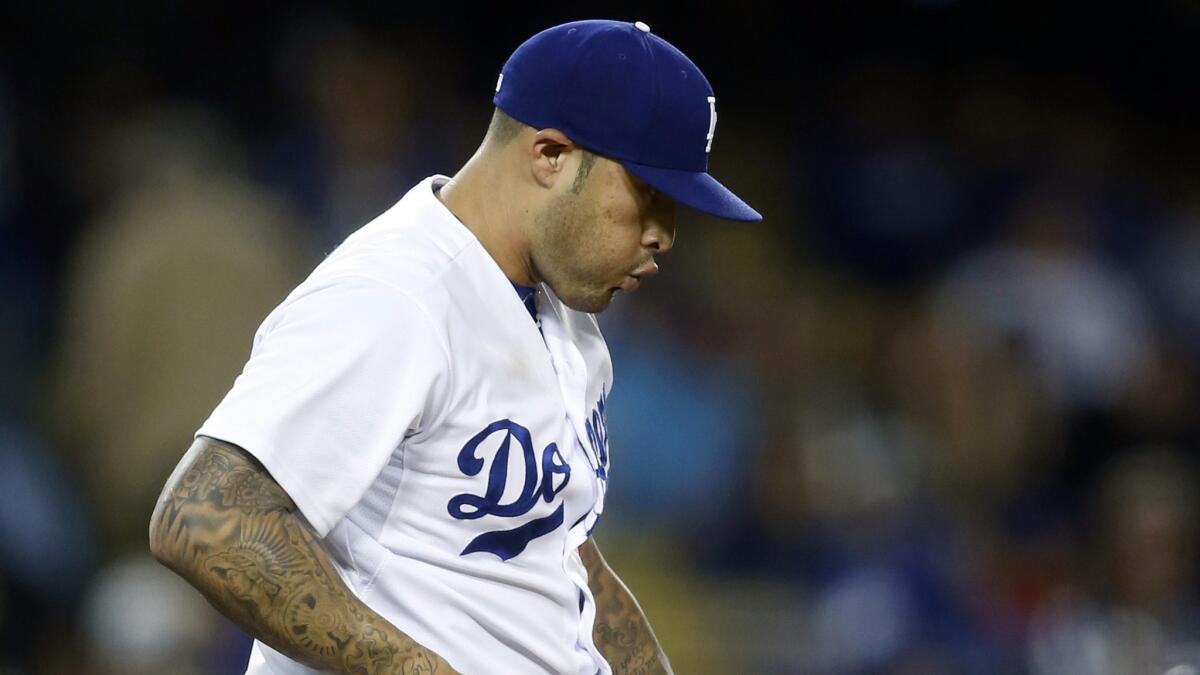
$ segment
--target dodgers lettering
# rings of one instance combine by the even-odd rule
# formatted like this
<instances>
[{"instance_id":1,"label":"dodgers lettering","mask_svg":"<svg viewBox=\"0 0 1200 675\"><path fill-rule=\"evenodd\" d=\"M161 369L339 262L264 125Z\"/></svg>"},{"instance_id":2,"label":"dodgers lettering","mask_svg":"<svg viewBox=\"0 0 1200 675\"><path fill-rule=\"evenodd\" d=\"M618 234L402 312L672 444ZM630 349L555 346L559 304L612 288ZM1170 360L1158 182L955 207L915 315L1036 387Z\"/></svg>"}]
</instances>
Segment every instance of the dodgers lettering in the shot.
<instances>
[{"instance_id":1,"label":"dodgers lettering","mask_svg":"<svg viewBox=\"0 0 1200 675\"><path fill-rule=\"evenodd\" d=\"M570 479L570 467L564 460L555 443L549 444L542 452L540 477L531 435L527 428L509 419L502 419L491 423L467 442L460 451L457 460L459 469L467 476L476 476L484 470L485 460L476 455L479 445L495 434L504 433L493 459L484 496L462 493L450 499L447 507L450 515L458 520L471 520L487 516L513 518L525 515L537 504L539 497L549 504L565 488ZM487 532L474 538L461 553L489 552L506 561L522 553L530 541L553 531L562 524L564 507L561 503L551 515L531 520L516 528ZM514 438L520 446L524 462L524 479L521 491L511 503L501 504L507 483L510 447ZM557 474L562 476L561 484L554 485Z\"/></svg>"},{"instance_id":2,"label":"dodgers lettering","mask_svg":"<svg viewBox=\"0 0 1200 675\"><path fill-rule=\"evenodd\" d=\"M606 412L606 392L602 392L601 396L593 410L589 419L585 420L585 427L589 443L596 458L594 469L597 476L606 482L608 478L607 472L609 463Z\"/></svg>"}]
</instances>

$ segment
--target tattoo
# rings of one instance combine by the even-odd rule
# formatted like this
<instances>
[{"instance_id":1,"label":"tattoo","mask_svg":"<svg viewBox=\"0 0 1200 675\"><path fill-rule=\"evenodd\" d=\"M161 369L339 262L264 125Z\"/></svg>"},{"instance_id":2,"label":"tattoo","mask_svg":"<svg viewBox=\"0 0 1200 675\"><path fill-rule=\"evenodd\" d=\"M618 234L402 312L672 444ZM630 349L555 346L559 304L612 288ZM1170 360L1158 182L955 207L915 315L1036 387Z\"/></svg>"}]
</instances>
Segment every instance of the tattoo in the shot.
<instances>
[{"instance_id":1,"label":"tattoo","mask_svg":"<svg viewBox=\"0 0 1200 675\"><path fill-rule=\"evenodd\" d=\"M294 513L295 504L260 464L239 448L210 439L199 438L185 463L164 489L151 524L151 547L162 561L198 588L217 609L270 646L309 666L358 675L391 674L428 675L454 672L443 659L410 639L355 597L339 576L314 534Z\"/></svg>"},{"instance_id":2,"label":"tattoo","mask_svg":"<svg viewBox=\"0 0 1200 675\"><path fill-rule=\"evenodd\" d=\"M612 572L601 557L593 541L589 541L580 548L581 557L588 571L589 583L596 605L596 617L593 630L593 640L597 648L609 663L615 675L670 675L672 671L666 656L653 633L645 616L630 592Z\"/></svg>"}]
</instances>

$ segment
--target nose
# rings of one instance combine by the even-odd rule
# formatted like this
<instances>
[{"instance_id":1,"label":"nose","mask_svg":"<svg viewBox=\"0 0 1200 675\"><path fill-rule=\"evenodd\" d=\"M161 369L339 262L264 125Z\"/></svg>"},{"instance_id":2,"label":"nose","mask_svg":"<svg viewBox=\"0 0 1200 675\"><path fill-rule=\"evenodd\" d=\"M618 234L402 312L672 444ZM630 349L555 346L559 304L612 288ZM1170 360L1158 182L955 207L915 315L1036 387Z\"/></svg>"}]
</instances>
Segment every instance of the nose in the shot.
<instances>
[{"instance_id":1,"label":"nose","mask_svg":"<svg viewBox=\"0 0 1200 675\"><path fill-rule=\"evenodd\" d=\"M651 213L643 230L643 246L659 253L664 253L670 250L674 240L675 231L674 204L667 204L662 208L656 209Z\"/></svg>"}]
</instances>

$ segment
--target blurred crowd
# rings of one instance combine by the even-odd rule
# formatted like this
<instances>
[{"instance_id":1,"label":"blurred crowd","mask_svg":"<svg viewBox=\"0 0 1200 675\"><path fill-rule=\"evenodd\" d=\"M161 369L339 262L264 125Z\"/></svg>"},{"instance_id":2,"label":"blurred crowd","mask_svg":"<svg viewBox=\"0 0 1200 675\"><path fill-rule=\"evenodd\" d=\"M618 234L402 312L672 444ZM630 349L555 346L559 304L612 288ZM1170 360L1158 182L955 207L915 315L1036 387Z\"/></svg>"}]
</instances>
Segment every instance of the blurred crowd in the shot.
<instances>
[{"instance_id":1,"label":"blurred crowd","mask_svg":"<svg viewBox=\"0 0 1200 675\"><path fill-rule=\"evenodd\" d=\"M725 95L710 168L767 216L763 224L741 227L681 211L677 244L653 282L600 316L617 369L608 414L613 469L600 545L642 602L679 673L1118 675L1200 673L1200 416L1200 165L1149 141L1154 115L1131 114L1090 71L1045 76L1017 67L943 69L889 52L842 61L801 103ZM470 57L447 23L409 27L310 8L263 17L202 56L142 62L136 44L183 52L205 40L173 42L166 9L115 36L93 37L61 66L0 45L0 652L0 674L236 674L244 667L249 640L147 554L146 528L157 493L198 427L241 370L257 323L337 243L431 173L453 173L481 139L491 112L488 77L527 32L523 26ZM733 75L696 57L720 93ZM87 35L85 11L66 34Z\"/></svg>"}]
</instances>

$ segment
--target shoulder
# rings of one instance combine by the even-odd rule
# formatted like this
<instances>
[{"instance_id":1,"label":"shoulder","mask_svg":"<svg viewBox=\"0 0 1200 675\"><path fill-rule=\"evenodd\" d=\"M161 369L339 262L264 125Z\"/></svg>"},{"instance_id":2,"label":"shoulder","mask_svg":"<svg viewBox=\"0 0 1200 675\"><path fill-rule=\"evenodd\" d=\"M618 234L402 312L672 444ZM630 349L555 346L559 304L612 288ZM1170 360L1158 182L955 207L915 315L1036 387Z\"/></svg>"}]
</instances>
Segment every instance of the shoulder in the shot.
<instances>
[{"instance_id":1,"label":"shoulder","mask_svg":"<svg viewBox=\"0 0 1200 675\"><path fill-rule=\"evenodd\" d=\"M308 351L334 350L344 354L372 351L414 350L424 344L427 351L447 352L445 330L427 298L422 298L380 279L362 275L338 274L310 278L300 285L266 318L255 337L255 347L272 343L275 349Z\"/></svg>"},{"instance_id":2,"label":"shoulder","mask_svg":"<svg viewBox=\"0 0 1200 675\"><path fill-rule=\"evenodd\" d=\"M349 276L374 279L383 284L414 296L419 296L440 285L442 280L452 269L457 258L477 242L473 234L446 209L433 193L430 178L423 181L410 190L400 201L352 234L319 265L311 277L318 282L323 277L342 277Z\"/></svg>"}]
</instances>

